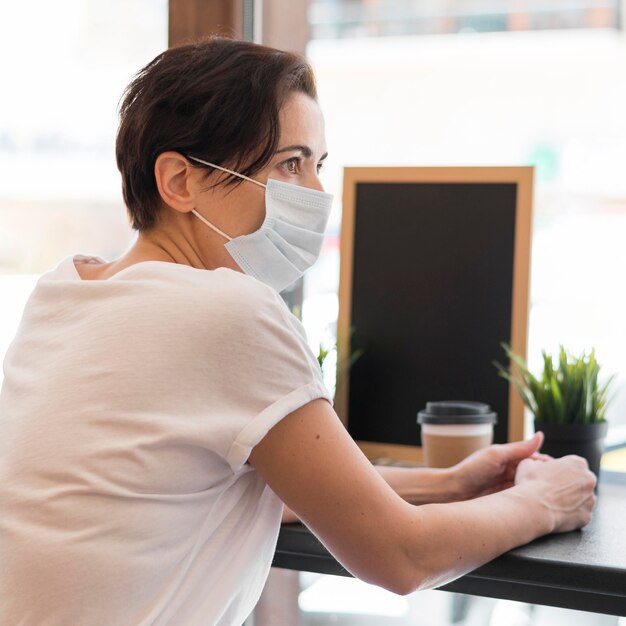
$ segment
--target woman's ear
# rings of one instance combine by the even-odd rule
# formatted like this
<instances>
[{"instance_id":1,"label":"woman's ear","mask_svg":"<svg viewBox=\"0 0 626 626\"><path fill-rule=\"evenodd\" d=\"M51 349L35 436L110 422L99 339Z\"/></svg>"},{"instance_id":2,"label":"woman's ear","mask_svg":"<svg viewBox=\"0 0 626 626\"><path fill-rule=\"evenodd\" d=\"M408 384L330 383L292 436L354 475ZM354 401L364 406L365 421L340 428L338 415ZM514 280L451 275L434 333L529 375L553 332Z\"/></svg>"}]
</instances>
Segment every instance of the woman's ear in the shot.
<instances>
[{"instance_id":1,"label":"woman's ear","mask_svg":"<svg viewBox=\"0 0 626 626\"><path fill-rule=\"evenodd\" d=\"M160 154L156 159L154 173L158 191L164 203L179 212L186 213L195 208L196 200L195 188L193 184L195 169L184 156L174 151L168 151Z\"/></svg>"}]
</instances>

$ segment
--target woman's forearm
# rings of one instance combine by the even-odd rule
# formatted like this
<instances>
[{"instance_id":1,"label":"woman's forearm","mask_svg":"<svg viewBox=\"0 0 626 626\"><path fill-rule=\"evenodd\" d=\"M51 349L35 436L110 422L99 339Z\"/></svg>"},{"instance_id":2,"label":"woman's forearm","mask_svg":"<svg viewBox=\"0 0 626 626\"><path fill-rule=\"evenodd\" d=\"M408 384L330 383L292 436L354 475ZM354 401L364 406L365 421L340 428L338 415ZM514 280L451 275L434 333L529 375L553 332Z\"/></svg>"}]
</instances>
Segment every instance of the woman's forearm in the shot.
<instances>
[{"instance_id":1,"label":"woman's forearm","mask_svg":"<svg viewBox=\"0 0 626 626\"><path fill-rule=\"evenodd\" d=\"M515 487L505 491L471 500L447 504L436 504L413 507L406 516L412 520L402 526L411 530L401 538L400 545L406 546L404 563L396 566L406 568L406 572L414 572L414 579L407 575L407 591L438 587L482 565L507 551L531 541L554 530L554 520L549 510L524 487Z\"/></svg>"},{"instance_id":2,"label":"woman's forearm","mask_svg":"<svg viewBox=\"0 0 626 626\"><path fill-rule=\"evenodd\" d=\"M419 468L411 468L391 466L375 466L376 470L398 495L411 504L420 504L452 502L458 500L457 488L453 470L449 469Z\"/></svg>"},{"instance_id":3,"label":"woman's forearm","mask_svg":"<svg viewBox=\"0 0 626 626\"><path fill-rule=\"evenodd\" d=\"M396 493L409 503L417 505L422 504L452 502L459 499L456 492L456 485L453 472L448 469L411 468L391 466L375 466L377 471ZM282 523L293 523L300 520L286 505L283 510Z\"/></svg>"}]
</instances>

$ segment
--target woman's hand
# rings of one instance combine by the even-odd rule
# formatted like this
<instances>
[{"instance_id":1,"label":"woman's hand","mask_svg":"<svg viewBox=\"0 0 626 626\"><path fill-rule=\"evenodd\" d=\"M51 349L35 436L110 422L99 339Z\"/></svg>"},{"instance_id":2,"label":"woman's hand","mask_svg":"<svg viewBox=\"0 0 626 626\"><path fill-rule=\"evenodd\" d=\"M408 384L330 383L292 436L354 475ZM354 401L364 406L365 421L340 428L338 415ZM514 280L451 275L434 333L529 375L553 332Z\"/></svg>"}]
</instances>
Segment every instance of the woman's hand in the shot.
<instances>
[{"instance_id":1,"label":"woman's hand","mask_svg":"<svg viewBox=\"0 0 626 626\"><path fill-rule=\"evenodd\" d=\"M518 465L525 459L530 458L539 461L549 460L549 456L537 454L543 442L543 433L539 432L530 439L525 441L506 444L496 444L479 450L451 468L455 495L457 500L465 500L497 492L513 486Z\"/></svg>"},{"instance_id":2,"label":"woman's hand","mask_svg":"<svg viewBox=\"0 0 626 626\"><path fill-rule=\"evenodd\" d=\"M523 461L519 464L515 477L515 485L530 490L534 497L538 498L551 515L553 522L552 532L566 532L585 526L591 521L592 511L596 501L594 490L597 480L594 474L590 471L586 460L576 455L570 455L557 459L552 459L545 463L537 462L531 458Z\"/></svg>"}]
</instances>

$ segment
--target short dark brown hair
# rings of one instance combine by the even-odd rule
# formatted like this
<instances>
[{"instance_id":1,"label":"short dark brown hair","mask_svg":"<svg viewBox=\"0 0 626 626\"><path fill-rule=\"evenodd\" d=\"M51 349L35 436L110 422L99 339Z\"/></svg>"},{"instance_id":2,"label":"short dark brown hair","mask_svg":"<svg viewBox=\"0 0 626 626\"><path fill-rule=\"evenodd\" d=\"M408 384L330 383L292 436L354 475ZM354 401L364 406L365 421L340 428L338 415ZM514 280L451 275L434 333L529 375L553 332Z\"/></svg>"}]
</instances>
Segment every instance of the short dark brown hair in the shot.
<instances>
[{"instance_id":1,"label":"short dark brown hair","mask_svg":"<svg viewBox=\"0 0 626 626\"><path fill-rule=\"evenodd\" d=\"M153 226L162 205L154 174L155 162L160 153L171 150L229 167L250 177L267 165L278 148L279 132L279 111L290 94L297 90L317 99L314 75L307 61L298 55L251 43L222 37L211 37L195 43L166 50L139 71L123 94L120 106L120 121L116 143L117 166L122 176L122 190L132 227L138 231L147 230ZM241 180L231 176L223 180L224 184L236 184Z\"/></svg>"}]
</instances>

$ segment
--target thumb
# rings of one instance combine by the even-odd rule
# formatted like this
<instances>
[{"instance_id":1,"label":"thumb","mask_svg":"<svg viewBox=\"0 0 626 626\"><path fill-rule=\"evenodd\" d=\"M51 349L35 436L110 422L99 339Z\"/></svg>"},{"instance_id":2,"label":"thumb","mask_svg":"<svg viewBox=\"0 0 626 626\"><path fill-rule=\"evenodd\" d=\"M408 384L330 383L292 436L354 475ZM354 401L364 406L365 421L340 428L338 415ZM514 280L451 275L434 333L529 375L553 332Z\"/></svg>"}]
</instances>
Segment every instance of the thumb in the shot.
<instances>
[{"instance_id":1,"label":"thumb","mask_svg":"<svg viewBox=\"0 0 626 626\"><path fill-rule=\"evenodd\" d=\"M511 460L521 460L530 457L540 449L544 439L543 432L539 431L530 439L510 444Z\"/></svg>"}]
</instances>

